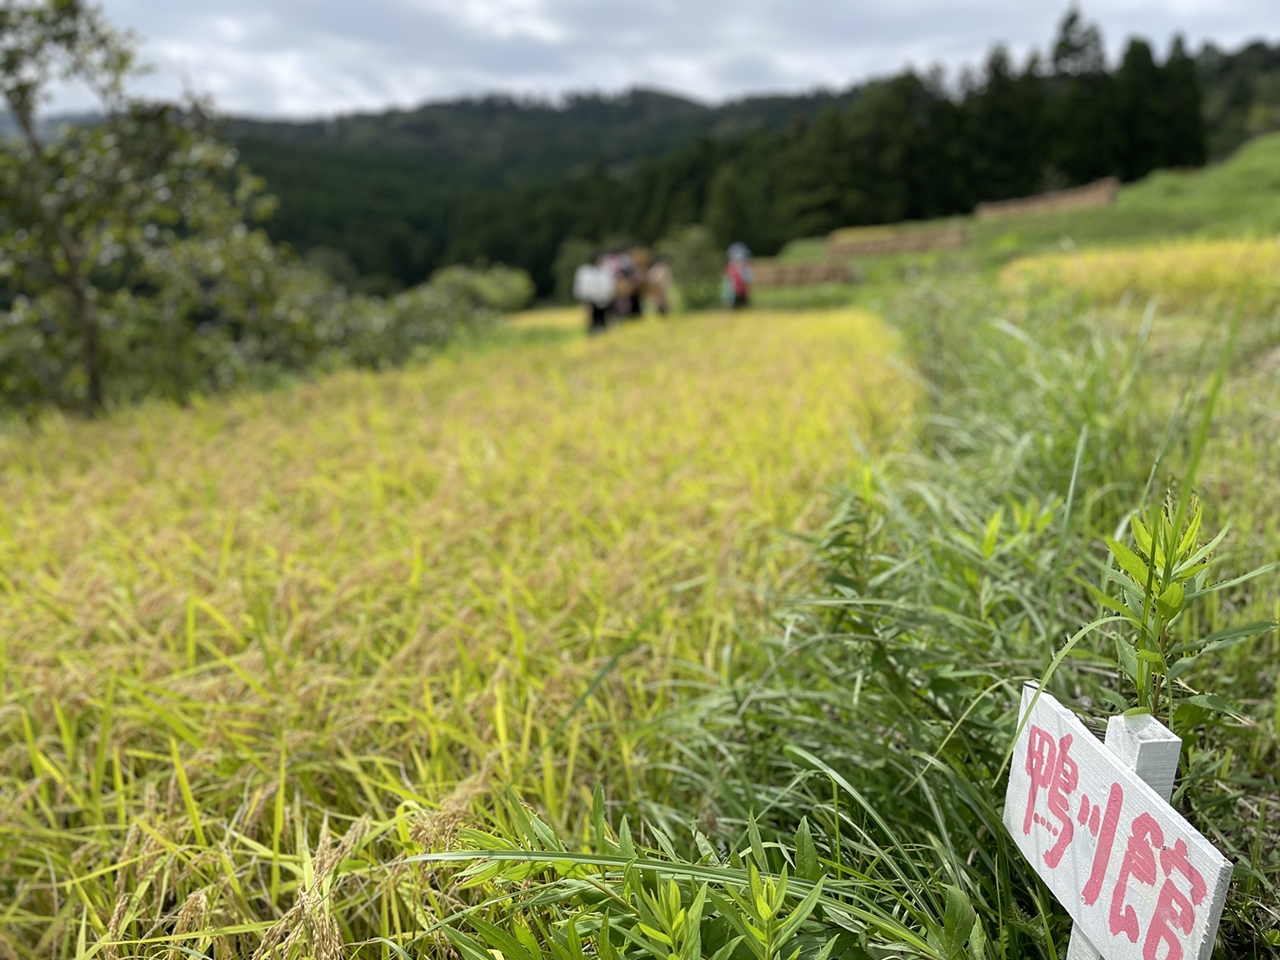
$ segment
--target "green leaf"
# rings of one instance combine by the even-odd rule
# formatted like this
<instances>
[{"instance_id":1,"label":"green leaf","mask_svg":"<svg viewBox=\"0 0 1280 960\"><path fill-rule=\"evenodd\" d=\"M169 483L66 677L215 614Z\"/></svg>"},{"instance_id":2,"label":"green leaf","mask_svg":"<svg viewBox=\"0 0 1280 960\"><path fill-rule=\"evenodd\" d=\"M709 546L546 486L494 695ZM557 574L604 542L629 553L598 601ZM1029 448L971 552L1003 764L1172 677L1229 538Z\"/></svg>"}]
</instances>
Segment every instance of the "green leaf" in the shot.
<instances>
[{"instance_id":1,"label":"green leaf","mask_svg":"<svg viewBox=\"0 0 1280 960\"><path fill-rule=\"evenodd\" d=\"M988 521L984 534L982 545L982 552L984 559L989 559L993 556L998 541L1003 515L1003 508L997 508Z\"/></svg>"},{"instance_id":2,"label":"green leaf","mask_svg":"<svg viewBox=\"0 0 1280 960\"><path fill-rule=\"evenodd\" d=\"M707 862L718 865L721 862L718 853L709 841L700 831L695 828L694 833L695 844L699 852L701 860Z\"/></svg>"},{"instance_id":3,"label":"green leaf","mask_svg":"<svg viewBox=\"0 0 1280 960\"><path fill-rule=\"evenodd\" d=\"M529 928L521 923L514 924L515 935L518 940L535 960L542 960L543 956L540 943Z\"/></svg>"},{"instance_id":4,"label":"green leaf","mask_svg":"<svg viewBox=\"0 0 1280 960\"><path fill-rule=\"evenodd\" d=\"M1106 687L1099 687L1097 690L1097 697L1102 700L1119 712L1129 709L1130 705L1128 700L1119 694Z\"/></svg>"},{"instance_id":5,"label":"green leaf","mask_svg":"<svg viewBox=\"0 0 1280 960\"><path fill-rule=\"evenodd\" d=\"M1117 563L1133 580L1139 587L1145 591L1151 572L1151 568L1128 547L1113 538L1107 537L1106 542Z\"/></svg>"},{"instance_id":6,"label":"green leaf","mask_svg":"<svg viewBox=\"0 0 1280 960\"><path fill-rule=\"evenodd\" d=\"M534 960L534 956L515 938L498 927L472 915L469 919L470 924L483 939L489 947L501 951L507 960Z\"/></svg>"},{"instance_id":7,"label":"green leaf","mask_svg":"<svg viewBox=\"0 0 1280 960\"><path fill-rule=\"evenodd\" d=\"M1115 639L1115 645L1119 662L1125 672L1131 680L1137 682L1139 671L1139 664L1135 649L1132 644L1117 635Z\"/></svg>"},{"instance_id":8,"label":"green leaf","mask_svg":"<svg viewBox=\"0 0 1280 960\"><path fill-rule=\"evenodd\" d=\"M739 935L738 941L746 940L753 953L757 953L755 939L752 935L754 930L745 919L746 911L741 908L741 902L731 889L726 888L725 892L729 894L730 899L726 899L715 891L709 891L709 899L715 908L718 915L729 923Z\"/></svg>"},{"instance_id":9,"label":"green leaf","mask_svg":"<svg viewBox=\"0 0 1280 960\"><path fill-rule=\"evenodd\" d=\"M1177 555L1179 559L1186 557L1193 549L1201 528L1203 513L1203 508L1198 498L1193 497L1192 513L1187 527L1177 549Z\"/></svg>"},{"instance_id":10,"label":"green leaf","mask_svg":"<svg viewBox=\"0 0 1280 960\"><path fill-rule=\"evenodd\" d=\"M947 904L944 916L942 935L943 946L949 959L963 960L966 945L976 920L976 914L966 894L958 886L946 885Z\"/></svg>"},{"instance_id":11,"label":"green leaf","mask_svg":"<svg viewBox=\"0 0 1280 960\"><path fill-rule=\"evenodd\" d=\"M653 927L645 923L641 922L637 926L640 931L647 937L652 940L663 944L668 947L672 946L671 938L664 932Z\"/></svg>"},{"instance_id":12,"label":"green leaf","mask_svg":"<svg viewBox=\"0 0 1280 960\"><path fill-rule=\"evenodd\" d=\"M676 853L670 839L662 829L656 825L649 825L655 841L664 854L672 861L677 861L680 859Z\"/></svg>"},{"instance_id":13,"label":"green leaf","mask_svg":"<svg viewBox=\"0 0 1280 960\"><path fill-rule=\"evenodd\" d=\"M1202 654L1225 648L1247 639L1268 633L1280 627L1276 621L1257 621L1222 630L1193 641L1188 642L1175 647L1170 651L1170 655L1178 655L1202 648Z\"/></svg>"},{"instance_id":14,"label":"green leaf","mask_svg":"<svg viewBox=\"0 0 1280 960\"><path fill-rule=\"evenodd\" d=\"M495 960L481 943L468 935L447 925L444 929L445 935L462 956L464 960Z\"/></svg>"},{"instance_id":15,"label":"green leaf","mask_svg":"<svg viewBox=\"0 0 1280 960\"><path fill-rule=\"evenodd\" d=\"M680 960L701 960L702 955L701 932L701 925L703 912L708 892L708 885L703 883L688 909L685 926L685 934L680 950Z\"/></svg>"},{"instance_id":16,"label":"green leaf","mask_svg":"<svg viewBox=\"0 0 1280 960\"><path fill-rule=\"evenodd\" d=\"M1178 703L1173 715L1170 727L1177 734L1184 737L1191 731L1205 723L1210 716L1210 712L1201 707L1183 701Z\"/></svg>"},{"instance_id":17,"label":"green leaf","mask_svg":"<svg viewBox=\"0 0 1280 960\"><path fill-rule=\"evenodd\" d=\"M621 855L628 859L635 859L636 855L636 850L631 835L627 819L624 817L621 823L619 834L619 846Z\"/></svg>"},{"instance_id":18,"label":"green leaf","mask_svg":"<svg viewBox=\"0 0 1280 960\"><path fill-rule=\"evenodd\" d=\"M718 950L710 960L728 960L736 950L739 944L741 944L744 938L740 935L731 940Z\"/></svg>"},{"instance_id":19,"label":"green leaf","mask_svg":"<svg viewBox=\"0 0 1280 960\"><path fill-rule=\"evenodd\" d=\"M1148 650L1135 650L1135 656L1140 662L1150 664L1155 672L1163 674L1167 672L1167 667L1164 658L1158 651Z\"/></svg>"},{"instance_id":20,"label":"green leaf","mask_svg":"<svg viewBox=\"0 0 1280 960\"><path fill-rule=\"evenodd\" d=\"M986 946L987 940L984 928L980 920L975 917L975 926L969 938L969 947L972 960L987 960L987 953Z\"/></svg>"},{"instance_id":21,"label":"green leaf","mask_svg":"<svg viewBox=\"0 0 1280 960\"><path fill-rule=\"evenodd\" d=\"M1206 588L1188 593L1185 599L1190 600L1212 593L1233 588L1272 571L1280 567L1280 562L1269 564L1232 579L1216 583Z\"/></svg>"},{"instance_id":22,"label":"green leaf","mask_svg":"<svg viewBox=\"0 0 1280 960\"><path fill-rule=\"evenodd\" d=\"M1193 554L1176 565L1174 569L1175 575L1180 579L1184 579L1194 572L1194 568L1201 568L1209 563L1208 559L1225 538L1230 529L1229 525L1223 528L1209 543L1200 548Z\"/></svg>"},{"instance_id":23,"label":"green leaf","mask_svg":"<svg viewBox=\"0 0 1280 960\"><path fill-rule=\"evenodd\" d=\"M825 943L820 951L814 956L813 960L828 960L839 943L840 937L837 935L832 937Z\"/></svg>"},{"instance_id":24,"label":"green leaf","mask_svg":"<svg viewBox=\"0 0 1280 960\"><path fill-rule=\"evenodd\" d=\"M592 799L592 828L594 836L596 852L601 853L612 853L609 847L615 846L608 839L606 827L605 806L603 790L601 785L597 782Z\"/></svg>"},{"instance_id":25,"label":"green leaf","mask_svg":"<svg viewBox=\"0 0 1280 960\"><path fill-rule=\"evenodd\" d=\"M565 931L569 950L575 958L583 956L583 947L581 939L577 933L575 916L569 918Z\"/></svg>"},{"instance_id":26,"label":"green leaf","mask_svg":"<svg viewBox=\"0 0 1280 960\"><path fill-rule=\"evenodd\" d=\"M609 916L607 913L602 916L600 928L596 936L596 951L601 960L622 960L622 956L610 938Z\"/></svg>"},{"instance_id":27,"label":"green leaf","mask_svg":"<svg viewBox=\"0 0 1280 960\"><path fill-rule=\"evenodd\" d=\"M806 817L802 817L801 821L795 836L796 864L796 876L809 881L817 881L821 875L821 871L817 852Z\"/></svg>"},{"instance_id":28,"label":"green leaf","mask_svg":"<svg viewBox=\"0 0 1280 960\"><path fill-rule=\"evenodd\" d=\"M752 852L758 868L764 870L768 870L768 865L760 832L753 813L748 818L747 828Z\"/></svg>"},{"instance_id":29,"label":"green leaf","mask_svg":"<svg viewBox=\"0 0 1280 960\"><path fill-rule=\"evenodd\" d=\"M1239 718L1243 717L1242 709L1223 696L1212 694L1202 694L1183 698L1179 702L1193 705L1215 713L1227 714Z\"/></svg>"},{"instance_id":30,"label":"green leaf","mask_svg":"<svg viewBox=\"0 0 1280 960\"><path fill-rule=\"evenodd\" d=\"M824 878L820 878L801 902L795 908L787 919L777 930L776 943L788 943L799 929L801 925L810 918L817 903L821 896Z\"/></svg>"},{"instance_id":31,"label":"green leaf","mask_svg":"<svg viewBox=\"0 0 1280 960\"><path fill-rule=\"evenodd\" d=\"M1161 594L1158 600L1159 611L1166 621L1173 618L1181 611L1184 600L1184 591L1181 583L1173 582Z\"/></svg>"},{"instance_id":32,"label":"green leaf","mask_svg":"<svg viewBox=\"0 0 1280 960\"><path fill-rule=\"evenodd\" d=\"M1130 620L1137 626L1138 621L1132 614L1129 609L1116 599L1107 594L1092 584L1084 581L1079 581L1099 605Z\"/></svg>"},{"instance_id":33,"label":"green leaf","mask_svg":"<svg viewBox=\"0 0 1280 960\"><path fill-rule=\"evenodd\" d=\"M1136 545L1141 552L1148 557L1152 557L1152 540L1150 532L1139 516L1134 516L1132 519L1131 527Z\"/></svg>"},{"instance_id":34,"label":"green leaf","mask_svg":"<svg viewBox=\"0 0 1280 960\"><path fill-rule=\"evenodd\" d=\"M618 926L618 930L625 939L640 949L650 954L657 960L668 960L670 952L666 946L650 939L625 926ZM582 960L582 958L574 958L574 960Z\"/></svg>"}]
</instances>

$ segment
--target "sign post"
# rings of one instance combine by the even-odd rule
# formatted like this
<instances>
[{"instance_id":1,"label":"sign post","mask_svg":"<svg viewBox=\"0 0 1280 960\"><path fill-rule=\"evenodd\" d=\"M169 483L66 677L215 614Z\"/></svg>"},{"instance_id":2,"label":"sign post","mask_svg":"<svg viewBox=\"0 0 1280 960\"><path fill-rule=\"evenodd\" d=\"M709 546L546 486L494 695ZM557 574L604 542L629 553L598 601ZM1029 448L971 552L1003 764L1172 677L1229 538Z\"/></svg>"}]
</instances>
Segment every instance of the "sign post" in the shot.
<instances>
[{"instance_id":1,"label":"sign post","mask_svg":"<svg viewBox=\"0 0 1280 960\"><path fill-rule=\"evenodd\" d=\"M1152 717L1115 717L1109 722L1105 747L1072 712L1031 683L1023 689L1018 736L1011 766L1004 821L1017 846L1075 921L1068 956L1071 960L1209 960L1229 883L1232 865L1168 803L1182 741Z\"/></svg>"}]
</instances>

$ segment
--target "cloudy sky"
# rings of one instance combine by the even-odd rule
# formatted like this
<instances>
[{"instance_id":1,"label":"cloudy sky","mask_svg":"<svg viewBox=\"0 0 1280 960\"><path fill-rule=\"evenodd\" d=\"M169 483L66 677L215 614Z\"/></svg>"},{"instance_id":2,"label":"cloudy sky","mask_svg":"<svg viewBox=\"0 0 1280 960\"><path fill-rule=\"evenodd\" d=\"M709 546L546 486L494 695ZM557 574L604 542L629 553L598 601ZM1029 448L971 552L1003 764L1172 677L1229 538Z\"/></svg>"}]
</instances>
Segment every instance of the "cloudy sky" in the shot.
<instances>
[{"instance_id":1,"label":"cloudy sky","mask_svg":"<svg viewBox=\"0 0 1280 960\"><path fill-rule=\"evenodd\" d=\"M1048 45L1067 0L104 0L109 16L144 37L144 56L157 70L145 83L153 92L176 93L186 88L213 97L222 110L266 116L315 116L496 91L551 97L569 91L617 91L633 85L653 86L715 101L751 92L841 87L872 75L940 63L952 71L977 62L993 41L1004 41L1020 55ZM1280 6L1273 0L1085 0L1083 13L1101 24L1113 53L1125 37L1135 33L1156 40L1162 50L1176 31L1197 45L1208 39L1230 48L1249 38L1280 39Z\"/></svg>"}]
</instances>

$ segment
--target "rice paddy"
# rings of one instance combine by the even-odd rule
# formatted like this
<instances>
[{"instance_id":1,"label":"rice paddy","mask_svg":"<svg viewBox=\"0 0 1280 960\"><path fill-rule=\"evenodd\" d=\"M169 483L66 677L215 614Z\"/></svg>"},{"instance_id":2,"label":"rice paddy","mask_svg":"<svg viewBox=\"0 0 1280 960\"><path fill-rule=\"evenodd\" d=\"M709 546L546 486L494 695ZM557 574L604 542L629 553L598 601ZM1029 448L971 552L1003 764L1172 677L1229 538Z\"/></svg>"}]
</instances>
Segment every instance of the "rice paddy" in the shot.
<instances>
[{"instance_id":1,"label":"rice paddy","mask_svg":"<svg viewBox=\"0 0 1280 960\"><path fill-rule=\"evenodd\" d=\"M1111 306L1126 298L1141 303L1154 298L1162 309L1176 311L1237 307L1254 314L1280 306L1280 238L1269 237L1226 240L1190 239L1128 248L1083 250L1071 253L1041 254L1016 260L1003 269L1000 280L1011 289L1038 290L1065 289L1096 305Z\"/></svg>"},{"instance_id":2,"label":"rice paddy","mask_svg":"<svg viewBox=\"0 0 1280 960\"><path fill-rule=\"evenodd\" d=\"M557 334L510 348L459 351L425 366L384 374L346 372L289 388L176 408L153 404L92 423L52 419L0 439L0 957L263 955L275 945L290 955L339 956L342 946L423 929L451 908L429 873L395 866L397 854L436 846L509 784L562 832L578 831L597 782L636 795L662 781L661 757L632 739L636 724L664 710L680 677L722 676L753 663L772 594L805 575L807 549L776 534L825 523L829 489L852 471L861 453L895 445L916 399L893 334L872 315L848 310L805 314L716 315L635 325L593 340L571 335L569 314L525 316L514 328Z\"/></svg>"}]
</instances>

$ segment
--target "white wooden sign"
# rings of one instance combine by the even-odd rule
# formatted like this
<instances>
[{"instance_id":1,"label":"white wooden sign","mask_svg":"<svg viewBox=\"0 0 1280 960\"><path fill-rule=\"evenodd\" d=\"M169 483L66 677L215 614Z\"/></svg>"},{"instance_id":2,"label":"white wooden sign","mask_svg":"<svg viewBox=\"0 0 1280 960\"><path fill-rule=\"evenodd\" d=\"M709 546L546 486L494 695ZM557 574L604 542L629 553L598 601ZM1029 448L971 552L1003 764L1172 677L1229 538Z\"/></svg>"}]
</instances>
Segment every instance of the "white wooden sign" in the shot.
<instances>
[{"instance_id":1,"label":"white wooden sign","mask_svg":"<svg viewBox=\"0 0 1280 960\"><path fill-rule=\"evenodd\" d=\"M1231 864L1167 802L1180 741L1152 717L1115 718L1104 747L1072 712L1032 684L1022 690L1021 726L1012 761L1003 822L1019 848L1075 921L1070 956L1101 956L1109 960L1206 960L1210 958L1231 875Z\"/></svg>"}]
</instances>

